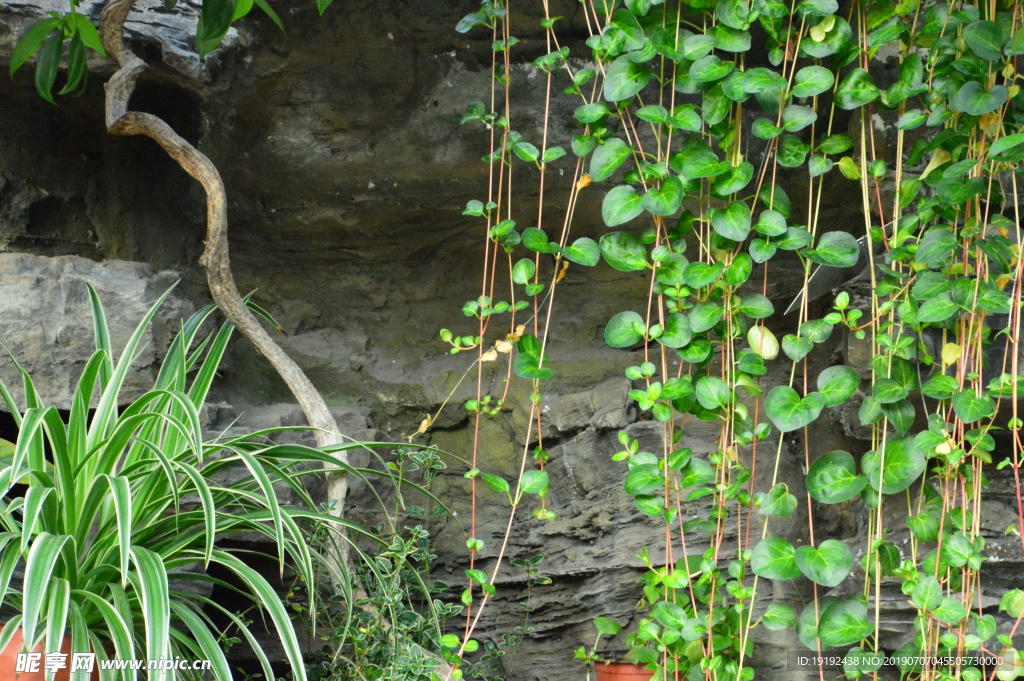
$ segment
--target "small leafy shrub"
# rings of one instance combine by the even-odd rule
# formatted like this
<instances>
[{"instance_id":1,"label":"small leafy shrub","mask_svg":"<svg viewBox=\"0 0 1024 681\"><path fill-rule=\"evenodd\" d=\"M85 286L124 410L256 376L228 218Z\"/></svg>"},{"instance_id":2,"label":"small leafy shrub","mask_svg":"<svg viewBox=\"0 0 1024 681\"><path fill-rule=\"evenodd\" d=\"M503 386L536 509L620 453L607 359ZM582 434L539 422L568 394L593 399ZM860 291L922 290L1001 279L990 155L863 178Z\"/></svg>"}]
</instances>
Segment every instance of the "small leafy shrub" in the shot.
<instances>
[{"instance_id":1,"label":"small leafy shrub","mask_svg":"<svg viewBox=\"0 0 1024 681\"><path fill-rule=\"evenodd\" d=\"M26 404L21 408L1 383L0 396L20 427L17 440L0 462L0 527L0 602L17 613L0 631L1 650L20 627L28 648L42 644L47 651L59 651L63 639L69 636L71 652L93 652L102 659L209 659L216 679L233 678L222 643L233 636L214 623L222 620L256 652L267 678L274 678L268 660L246 620L209 597L211 588L226 586L239 592L278 634L296 680L305 680L302 654L291 619L274 587L249 564L259 557L295 571L306 585L333 563L308 543L302 525L319 522L353 526L318 511L300 481L323 463L338 463L331 453L296 445L275 445L267 439L275 430L238 437L204 439L199 414L233 330L230 324L201 341L197 335L214 308L209 306L186 321L167 352L153 388L122 410L119 395L127 373L138 356L143 333L167 294L150 309L116 360L97 293L90 288L97 349L81 374L68 418L42 403L29 375L22 372ZM276 548L276 556L223 549L218 543L244 533L257 533ZM205 570L215 564L237 581L230 586ZM12 573L21 564L25 575L20 589L11 588ZM231 468L246 473L226 487L223 476ZM287 490L297 503L279 503L276 490ZM130 678L132 671L107 671L107 678ZM333 574L344 585L345 575Z\"/></svg>"}]
</instances>

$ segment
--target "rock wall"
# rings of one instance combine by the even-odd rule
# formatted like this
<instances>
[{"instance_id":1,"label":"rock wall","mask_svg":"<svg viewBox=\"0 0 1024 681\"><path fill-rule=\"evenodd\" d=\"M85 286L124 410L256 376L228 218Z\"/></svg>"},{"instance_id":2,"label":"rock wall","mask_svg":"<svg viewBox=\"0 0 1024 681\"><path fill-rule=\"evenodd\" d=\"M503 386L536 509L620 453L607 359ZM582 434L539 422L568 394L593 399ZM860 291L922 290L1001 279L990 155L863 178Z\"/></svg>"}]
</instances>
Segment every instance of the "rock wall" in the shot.
<instances>
[{"instance_id":1,"label":"rock wall","mask_svg":"<svg viewBox=\"0 0 1024 681\"><path fill-rule=\"evenodd\" d=\"M95 349L91 305L87 285L91 285L104 305L111 341L116 351L122 348L151 307L176 284L177 276L172 272L155 273L147 264L119 261L98 262L77 256L48 257L14 253L0 253L0 340L7 351L0 358L0 377L18 403L24 409L24 390L19 367L32 377L34 387L45 404L64 410L71 409L78 378ZM150 388L157 375L163 354L169 345L181 319L191 315L192 305L188 300L172 291L143 337L140 347L141 356L127 375L123 395L130 401Z\"/></svg>"},{"instance_id":2,"label":"rock wall","mask_svg":"<svg viewBox=\"0 0 1024 681\"><path fill-rule=\"evenodd\" d=\"M156 0L146 0L128 28L134 48L154 66L140 85L132 106L159 114L212 157L223 173L230 197L231 249L239 286L256 294L287 332L280 341L324 392L348 434L357 438L400 438L449 400L425 440L462 457L470 451L473 434L461 403L475 391L471 381L458 384L471 359L446 354L437 329L471 333L461 305L475 295L481 273L480 225L461 215L466 200L486 196L485 135L458 124L467 103L489 97L490 38L454 33L455 22L478 4L473 0L340 0L321 18L307 1L276 3L289 31L285 37L263 16L244 20L207 62L198 62L190 41L197 3L178 3L184 14L166 14ZM88 351L77 330L71 346L58 342L83 322L63 322L71 297L78 306L79 282L128 277L125 289L109 289L124 319L132 319L169 278L144 267L181 271L181 300L206 302L205 283L197 262L204 238L201 190L149 140L114 138L104 132L101 82L110 66L96 59L87 93L53 108L36 97L29 67L0 83L0 250L25 253L0 259L0 286L8 286L4 267L21 273L8 287L29 304L0 303L2 339L39 359L34 367L59 395ZM664 530L638 512L621 488L624 468L610 460L620 428L654 449L659 431L629 404L623 369L638 362L636 353L605 347L601 334L608 317L647 295L642 279L601 266L585 271L572 267L560 287L550 353L556 376L543 399L553 490L548 502L559 518L543 525L523 511L513 527L508 557L545 556L541 569L553 582L530 590L532 635L502 661L509 681L566 681L583 677L572 649L592 643L594 615L635 622L641 547L660 547ZM207 415L209 427L251 428L302 423L282 383L244 341L235 342ZM500 416L483 422L480 468L511 476L532 444L521 441L529 396L517 386ZM512 81L516 129L536 132L542 115L544 77L528 63L543 50L537 17L523 16L512 32L523 41ZM517 604L528 596L524 571L509 567L500 579L498 597L484 616L481 635L495 640L525 622ZM431 525L437 539L438 577L460 585L466 560L465 533L451 519ZM866 516L856 502L814 509L816 528L828 537L853 538L866 531ZM0 5L0 65L5 63L22 28L48 8L48 0L28 0ZM485 567L496 558L508 509L483 489L479 519ZM815 425L813 453L845 448L858 456L869 447L851 423ZM451 461L433 488L463 521L469 514L465 465ZM789 631L761 646L753 659L766 679L801 677L785 665L783 649L798 646ZM855 190L834 177L836 200L822 216L832 224L863 225ZM790 437L785 448L781 479L802 500L803 441ZM600 236L599 191L584 192L573 229L577 236ZM567 17L562 39L576 50L584 34L576 0L552 0L551 13ZM768 289L778 309L784 309L798 284L785 260L774 267ZM517 170L521 226L534 224L536 176ZM760 599L801 605L809 599L809 584L789 583L761 590ZM839 331L812 355L813 370L850 358ZM545 213L560 224L567 177L549 174ZM565 145L571 135L571 104L556 98L552 140ZM712 450L717 433L698 423L688 428L685 443L699 453ZM1007 548L992 587L995 599L1022 559ZM807 509L802 506L782 533L795 542L805 541ZM357 490L355 515L372 520L374 512ZM793 323L779 315L769 323L780 337ZM787 183L795 206L801 206L800 183ZM486 381L497 387L504 373L494 366ZM906 615L895 592L892 622ZM96 18L99 2L83 2L83 11Z\"/></svg>"}]
</instances>

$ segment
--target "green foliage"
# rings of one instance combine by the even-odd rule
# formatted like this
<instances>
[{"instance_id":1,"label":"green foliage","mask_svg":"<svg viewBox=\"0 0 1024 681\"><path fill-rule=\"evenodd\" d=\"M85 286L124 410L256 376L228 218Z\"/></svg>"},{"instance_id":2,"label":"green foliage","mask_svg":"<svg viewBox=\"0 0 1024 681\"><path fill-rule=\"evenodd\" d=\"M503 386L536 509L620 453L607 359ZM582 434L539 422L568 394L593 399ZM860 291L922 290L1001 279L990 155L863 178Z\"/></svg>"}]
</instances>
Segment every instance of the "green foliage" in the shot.
<instances>
[{"instance_id":1,"label":"green foliage","mask_svg":"<svg viewBox=\"0 0 1024 681\"><path fill-rule=\"evenodd\" d=\"M844 671L851 679L876 672L871 599L880 578L895 578L924 621L962 629L919 626L909 649L940 651L979 646L991 623L973 614L986 541L975 521L992 466L1019 466L1021 419L1002 416L1021 386L992 354L1002 343L1018 354L1019 339L992 317L1016 314L1020 250L1015 240L1019 166L1024 159L1024 106L1016 57L1024 53L1024 27L1014 5L869 1L848 12L833 0L804 0L791 6L774 0L685 0L677 6L655 0L629 0L607 6L584 3L590 33L583 48L560 40L558 17L545 16L540 25L559 44L531 62L571 97L572 151L581 158L562 230L542 219L519 231L505 194L468 202L463 215L480 222L490 257L508 257L508 268L488 266L484 291L509 283L506 301L483 295L462 307L472 330L440 333L452 354L478 348L478 366L509 354L511 379L529 382L530 428L544 428L542 388L554 375L546 355L555 289L569 267L603 267L644 279L648 300L615 300L603 339L625 362L638 412L662 425L664 452L646 452L624 431L614 458L625 463L624 484L642 519L666 523L666 564L656 565L645 548L644 617L627 637L633 659L677 677L748 679L758 580L807 579L828 590L850 578L852 547L833 539L794 544L773 534L779 518L813 516L821 504L856 504L868 517L863 559L864 598L819 596L799 616L782 604L771 605L758 620L773 631L792 626L808 648L850 648ZM50 102L66 47L68 73L65 94L85 85L87 49L103 53L97 33L72 4L70 13L48 15L19 38L12 55L11 74L37 54L36 88ZM545 107L545 135L517 133L501 96L491 96L498 109L475 101L461 120L489 127L494 142L485 160L504 188L547 172L565 156L565 147L548 145L552 107ZM135 532L136 494L128 474L112 469L92 482L104 496L110 559L120 574L137 574L119 587L153 595L162 578L154 556L117 539ZM842 291L822 319L804 299L795 316L784 321L772 297L781 255L803 268L805 297L811 272L853 269L871 261L869 303ZM47 529L56 492L31 492L11 513L37 518L7 539L9 547L40 547L26 560L32 588L48 588L48 575L65 568L66 543ZM281 546L278 560L305 550L267 488L294 454L258 473L265 451L232 442L234 456L252 471L255 498L265 497L261 527ZM539 503L531 517L543 521L555 517L545 504L554 479L542 468L548 454L540 447L516 481L470 468L466 475L518 507L527 495ZM195 43L204 57L219 45L232 24L257 6L281 24L265 0L204 0ZM482 36L505 56L517 49L506 4L487 0L457 23L456 31ZM779 477L755 476L754 452L786 451L806 444L808 509ZM816 433L841 413L872 432L868 452L817 451ZM193 437L190 411L172 390L147 402L175 412L175 429L161 429L177 456L207 447ZM866 220L833 226L821 208L836 185L860 193ZM600 197L605 233L569 240L580 194ZM11 450L8 483L60 473L22 468L40 459L35 444ZM872 360L818 370L840 340L866 342ZM714 423L721 431L712 451L697 456L679 443L695 422ZM463 602L495 594L494 576L471 568ZM53 446L58 423L31 404L22 418ZM377 665L412 678L429 673L430 662L411 656ZM893 494L910 505L907 521L894 528L882 502ZM503 401L478 396L465 404L475 419L499 413ZM479 644L449 634L442 654L455 662ZM23 624L33 635L50 612L25 603ZM1011 430L1012 455L999 461L993 431ZM506 87L514 75L503 59L496 62L495 87ZM766 523L762 533L726 533L755 517ZM147 612L156 639L171 641L156 625L172 612ZM599 617L598 638L621 633L616 622ZM1014 618L1022 610L1012 590L1000 605ZM108 405L100 431L120 422ZM498 333L491 321L506 313L512 323ZM531 307L535 327L515 315ZM203 560L221 556L204 545Z\"/></svg>"},{"instance_id":2,"label":"green foliage","mask_svg":"<svg viewBox=\"0 0 1024 681\"><path fill-rule=\"evenodd\" d=\"M262 556L290 569L307 588L317 585L317 575L328 572L347 590L349 576L332 571L331 557L312 549L298 523L325 522L361 533L359 526L318 511L300 481L324 463L349 468L331 453L354 445L324 451L296 445L273 445L265 435L204 439L198 416L233 330L229 324L199 344L196 335L214 309L208 306L186 322L168 350L154 387L122 410L119 397L146 330L167 293L151 308L115 361L99 297L89 288L96 328L96 349L77 385L71 412L66 418L40 401L29 375L22 372L27 404L20 408L2 385L0 391L20 427L17 442L4 459L0 476L6 494L19 482L28 485L24 496L0 508L3 551L0 567L4 604L19 613L4 629L9 632L19 625L31 646L44 639L52 651L67 634L73 649L126 659L201 656L210 660L219 679L233 676L218 640L224 633L215 621L223 619L245 637L271 674L260 644L239 616L194 590L181 590L177 580L218 585L221 579L205 571L211 564L238 579L238 592L265 614L299 680L305 677L301 650L289 615L270 583L249 565L253 556L241 556L214 543L244 532L262 534L277 554ZM277 501L275 485L289 486L300 502L286 506ZM25 576L21 589L10 589L11 569L24 560ZM219 480L231 468L248 472L226 489Z\"/></svg>"},{"instance_id":3,"label":"green foliage","mask_svg":"<svg viewBox=\"0 0 1024 681\"><path fill-rule=\"evenodd\" d=\"M644 518L666 523L668 565L654 564L646 547L640 555L650 569L642 581L647 614L628 637L631 658L668 677L749 679L750 629L760 623L773 632L792 626L809 649L849 649L843 672L852 680L880 669L872 614L878 580L896 578L924 621L960 627L970 611L985 539L954 503L979 513L1003 410L1021 388L1015 377L987 364L1003 342L1016 354L1020 342L991 317L1013 313L1020 252L1015 225L1018 164L1024 160L1024 108L1014 56L1024 53L1024 28L1010 6L870 1L849 12L833 0L806 0L793 6L771 0L685 0L677 7L650 0L635 0L594 11L595 25L580 58L599 64L570 86L580 133L572 142L578 156L593 155L578 189L600 182L605 232L598 249L608 267L646 281L648 300L617 302L603 335L609 347L640 356L626 371L640 416L663 424L664 452L646 452L624 431L614 460L626 462L625 488ZM815 276L872 267L867 302L844 290L820 319L806 303L785 320L770 290L788 275L775 264L781 253L803 266L805 297ZM863 548L828 538L794 543L775 535L779 518L815 517L823 504L843 504L868 517ZM817 596L798 617L788 606L773 603L758 621L749 616L762 580L806 579L827 590L851 580L855 551L861 559L863 585L845 590L865 597ZM851 417L872 434L868 452L818 451L820 434ZM833 225L824 210L837 186L860 194L866 222L896 219L886 226ZM679 446L696 421L712 424L722 432L705 458ZM918 624L909 650L953 650L961 638ZM790 488L800 475L779 465L783 451L804 451L809 509ZM770 484L751 470L764 451L777 452ZM905 524L882 512L894 503L910 505ZM755 516L762 536L729 534ZM850 117L849 128L840 133L832 122ZM1015 418L1006 425L1017 434L1024 422ZM884 49L896 62L874 58Z\"/></svg>"}]
</instances>

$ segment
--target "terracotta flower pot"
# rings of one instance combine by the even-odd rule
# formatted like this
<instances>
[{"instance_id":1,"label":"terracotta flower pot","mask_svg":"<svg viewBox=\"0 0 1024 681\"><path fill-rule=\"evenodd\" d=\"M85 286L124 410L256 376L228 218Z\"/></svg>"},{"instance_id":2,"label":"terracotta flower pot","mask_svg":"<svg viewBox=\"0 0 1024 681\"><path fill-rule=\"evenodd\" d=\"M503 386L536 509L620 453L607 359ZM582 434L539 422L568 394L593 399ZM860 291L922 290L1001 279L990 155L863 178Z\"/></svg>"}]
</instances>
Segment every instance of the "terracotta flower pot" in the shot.
<instances>
[{"instance_id":1,"label":"terracotta flower pot","mask_svg":"<svg viewBox=\"0 0 1024 681\"><path fill-rule=\"evenodd\" d=\"M18 655L23 653L24 639L20 626L6 648L0 652L0 681L46 681L45 664L46 657L42 643L30 652L41 654L36 671L29 671L17 672L17 665ZM70 636L65 636L61 648L61 653L66 655L64 668L56 671L53 677L53 681L69 681L71 673L71 641ZM95 680L99 678L98 671L98 666L94 666L91 678Z\"/></svg>"},{"instance_id":2,"label":"terracotta flower pot","mask_svg":"<svg viewBox=\"0 0 1024 681\"><path fill-rule=\"evenodd\" d=\"M595 666L597 681L649 681L653 676L653 672L642 667L628 662L612 662L607 664L598 662Z\"/></svg>"}]
</instances>

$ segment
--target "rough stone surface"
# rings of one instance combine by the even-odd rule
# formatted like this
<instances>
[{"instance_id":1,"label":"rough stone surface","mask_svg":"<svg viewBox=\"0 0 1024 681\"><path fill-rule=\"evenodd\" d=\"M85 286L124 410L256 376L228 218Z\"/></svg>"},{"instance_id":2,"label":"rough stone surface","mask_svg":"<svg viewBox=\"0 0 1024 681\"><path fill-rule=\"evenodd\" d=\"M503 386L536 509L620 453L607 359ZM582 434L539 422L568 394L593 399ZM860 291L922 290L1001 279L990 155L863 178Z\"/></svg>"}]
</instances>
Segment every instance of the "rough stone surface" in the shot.
<instances>
[{"instance_id":1,"label":"rough stone surface","mask_svg":"<svg viewBox=\"0 0 1024 681\"><path fill-rule=\"evenodd\" d=\"M87 285L93 286L103 304L114 350L118 354L151 306L175 283L178 277L174 272L154 272L149 265L119 261L96 262L82 257L68 256L50 258L25 254L0 253L0 338L7 350L0 358L0 376L23 409L24 389L15 361L31 376L35 387L45 404L66 410L70 409L79 376L95 349L92 315ZM189 316L192 306L185 298L172 293L143 337L138 358L126 379L122 398L126 404L153 385L163 352L169 344L182 318Z\"/></svg>"},{"instance_id":2,"label":"rough stone surface","mask_svg":"<svg viewBox=\"0 0 1024 681\"><path fill-rule=\"evenodd\" d=\"M354 0L336 3L321 18L309 2L275 3L290 32L286 38L263 16L248 17L206 62L198 61L191 38L198 2L183 3L170 15L146 0L127 26L133 46L153 66L141 81L132 106L160 115L219 164L230 195L231 253L239 284L270 311L287 334L279 338L334 406L343 432L357 440L399 439L435 413L434 427L420 439L453 454L432 488L456 515L430 522L439 555L436 576L462 589L470 482L463 477L475 434L462 403L476 393L471 357L448 355L437 331L476 332L459 310L479 289L482 233L478 222L460 215L467 200L485 198L487 133L458 123L468 102L489 99L490 35L454 33L457 19L478 6L476 0ZM4 341L42 367L56 400L63 398L83 358L57 341L88 348L87 308L78 309L82 281L112 281L107 290L126 301L117 316L131 322L164 286L148 267L182 271L182 295L197 303L206 301L204 276L197 264L203 240L203 204L200 189L149 140L113 138L104 133L101 84L110 64L96 58L86 94L53 108L35 95L30 67L0 83L0 250L92 260L3 255L0 264L32 263L33 278L1 279L0 320ZM536 631L503 661L509 681L570 681L584 675L571 651L593 641L592 617L602 614L635 627L642 565L636 554L646 545L658 561L664 528L639 513L621 487L625 465L611 461L622 427L651 451L661 451L659 428L629 404L623 369L641 361L641 353L610 349L602 343L603 327L612 314L642 305L647 293L644 279L603 267L571 268L560 285L549 353L556 376L541 402L556 521L541 525L523 507L514 521L506 558L546 555L539 567L553 582L527 590L524 571L505 565L496 599L482 619L481 636L497 640L525 622L517 603L528 600L535 609L528 622ZM302 422L301 414L265 362L242 340L234 342L203 420L210 432L240 433ZM807 442L794 434L781 450L779 478L803 501L802 468L822 452L844 448L858 457L871 447L851 405L813 428ZM512 477L539 442L523 442L530 401L527 387L513 385L502 414L481 424L479 468ZM538 134L543 113L545 76L529 63L545 51L537 17L522 14L514 32L521 40L512 82L514 127L528 137ZM995 540L1014 516L1009 492L992 500L992 566L985 598L996 598L1024 567L1011 542ZM811 508L817 534L863 544L867 516L859 502ZM485 542L480 564L493 567L508 520L508 504L481 484L476 535ZM803 678L786 665L785 650L799 647L792 633L758 633L754 662L767 680ZM829 173L820 224L862 226L857 188ZM21 0L0 5L0 64L7 60L18 34L57 0ZM811 375L842 361L864 369L869 358L837 331L809 357ZM775 261L765 287L777 310L785 309L799 284L797 261ZM584 190L573 223L574 236L601 236L600 189ZM586 33L577 0L551 0L565 44L576 47ZM519 226L536 225L536 174L524 165L516 169ZM799 608L813 596L808 582L760 586L757 608L779 601ZM553 170L547 178L544 227L560 226L568 174ZM904 598L885 586L885 643L898 645L908 611ZM565 145L573 134L570 99L555 97L550 140ZM715 449L716 428L688 422L683 444L699 455ZM797 543L807 542L808 509L802 501L796 515L773 530ZM354 485L352 516L375 522L380 516L368 489ZM482 375L485 392L502 394L506 367L495 361ZM780 174L798 214L807 203L806 183ZM796 320L778 315L766 321L778 337L793 330ZM767 489L772 466L758 463L757 489ZM781 367L765 378L766 387L789 378ZM759 462L774 458L775 442L759 449ZM370 453L355 451L356 465L373 465ZM828 298L811 303L812 316L821 317ZM688 518L705 508L699 500L682 509ZM82 10L95 19L99 2L86 0ZM850 124L846 113L837 114L836 130Z\"/></svg>"}]
</instances>

